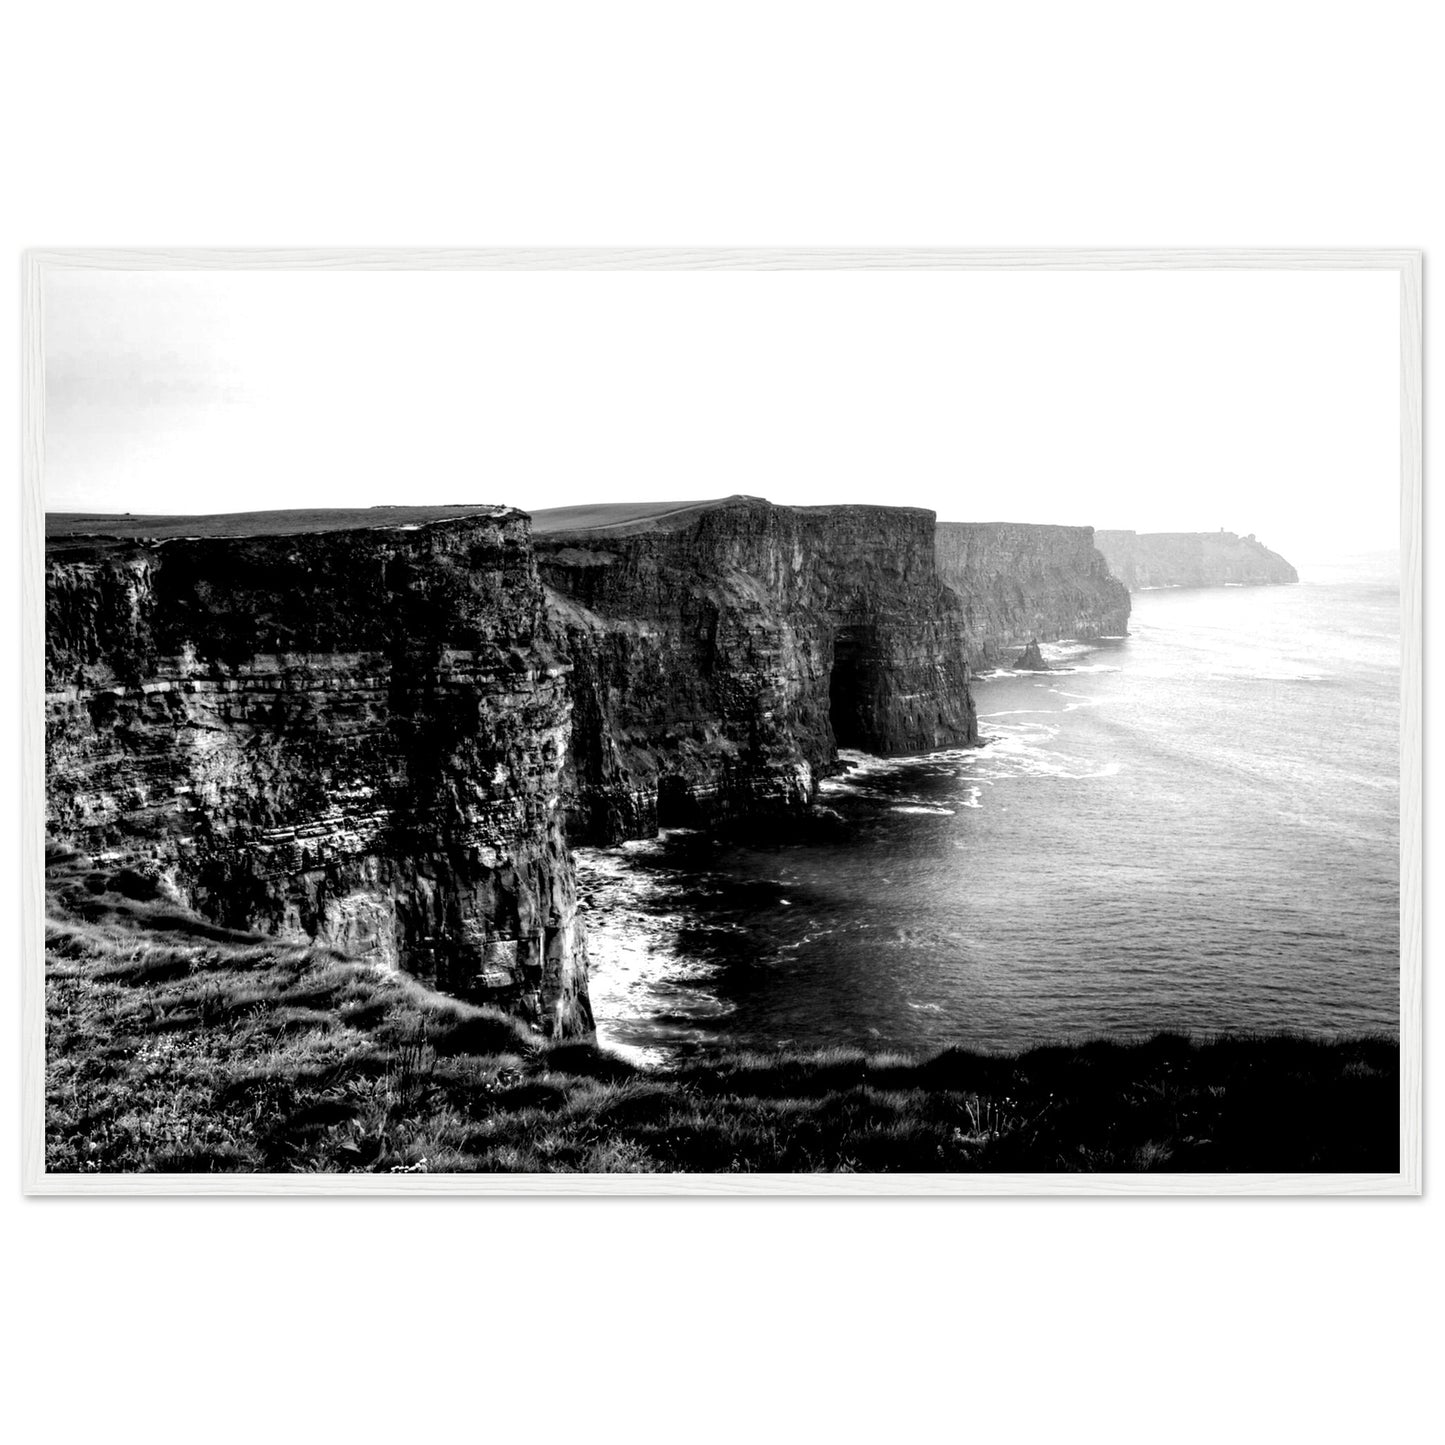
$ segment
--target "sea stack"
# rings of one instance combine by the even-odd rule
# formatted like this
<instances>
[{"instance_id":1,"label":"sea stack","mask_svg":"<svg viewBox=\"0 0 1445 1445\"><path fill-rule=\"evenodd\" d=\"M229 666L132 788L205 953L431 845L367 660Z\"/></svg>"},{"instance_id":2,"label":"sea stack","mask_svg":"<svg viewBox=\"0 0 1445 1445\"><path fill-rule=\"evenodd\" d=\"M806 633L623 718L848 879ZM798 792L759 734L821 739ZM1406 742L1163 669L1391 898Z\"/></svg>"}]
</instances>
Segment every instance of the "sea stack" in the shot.
<instances>
[{"instance_id":1,"label":"sea stack","mask_svg":"<svg viewBox=\"0 0 1445 1445\"><path fill-rule=\"evenodd\" d=\"M1016 670L1042 672L1051 670L1050 666L1044 659L1041 653L1039 642L1035 639L1030 641L1019 655L1014 665Z\"/></svg>"}]
</instances>

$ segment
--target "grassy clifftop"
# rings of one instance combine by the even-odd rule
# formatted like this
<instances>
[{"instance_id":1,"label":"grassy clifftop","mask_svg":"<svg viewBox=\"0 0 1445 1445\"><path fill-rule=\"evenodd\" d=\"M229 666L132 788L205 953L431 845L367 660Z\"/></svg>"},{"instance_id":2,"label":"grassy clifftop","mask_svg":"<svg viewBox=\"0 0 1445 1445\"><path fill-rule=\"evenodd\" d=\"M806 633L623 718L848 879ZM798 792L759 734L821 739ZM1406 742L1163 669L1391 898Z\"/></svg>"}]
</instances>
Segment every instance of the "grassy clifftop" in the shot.
<instances>
[{"instance_id":1,"label":"grassy clifftop","mask_svg":"<svg viewBox=\"0 0 1445 1445\"><path fill-rule=\"evenodd\" d=\"M495 516L511 510L495 504L458 504L439 506L385 506L345 509L292 509L216 514L176 515L53 512L46 515L46 538L51 542L82 538L165 540L179 538L225 538L305 535L338 531L407 528L477 516Z\"/></svg>"},{"instance_id":2,"label":"grassy clifftop","mask_svg":"<svg viewBox=\"0 0 1445 1445\"><path fill-rule=\"evenodd\" d=\"M88 872L78 860L55 860L47 937L47 1167L49 1171L585 1171L1392 1171L1398 1167L1398 1053L1389 1039L1321 1041L1285 1036L1201 1040L1162 1034L1142 1043L1088 1042L999 1057L954 1050L926 1059L848 1051L728 1055L664 1070L641 1070L588 1044L546 1044L514 1019L429 992L402 974L380 972L331 951L218 928L155 898L136 875Z\"/></svg>"}]
</instances>

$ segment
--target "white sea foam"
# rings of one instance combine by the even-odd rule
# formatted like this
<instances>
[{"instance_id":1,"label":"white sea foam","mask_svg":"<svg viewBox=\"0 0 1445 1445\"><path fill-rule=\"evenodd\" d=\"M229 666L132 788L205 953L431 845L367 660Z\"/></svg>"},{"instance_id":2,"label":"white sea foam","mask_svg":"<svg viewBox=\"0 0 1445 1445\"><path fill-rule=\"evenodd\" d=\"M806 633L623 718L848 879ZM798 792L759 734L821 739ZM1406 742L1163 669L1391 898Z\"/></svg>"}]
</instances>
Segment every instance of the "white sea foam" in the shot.
<instances>
[{"instance_id":1,"label":"white sea foam","mask_svg":"<svg viewBox=\"0 0 1445 1445\"><path fill-rule=\"evenodd\" d=\"M977 749L953 749L920 757L880 758L849 752L847 760L859 762L845 778L825 780L824 789L887 801L890 811L901 813L946 814L958 806L973 808L981 807L981 789L972 785L966 797L947 799L952 808L918 795L892 796L871 783L872 779L923 766L936 774L953 774L985 785L1013 777L1052 777L1076 782L1115 777L1123 765L1115 760L1100 762L1063 753L1050 746L1057 740L1062 726L1052 723L1021 721L1004 724ZM1051 690L1074 700L1061 709L1012 709L981 715L981 720L1041 717L1056 718L1074 709L1094 706L1093 698Z\"/></svg>"},{"instance_id":2,"label":"white sea foam","mask_svg":"<svg viewBox=\"0 0 1445 1445\"><path fill-rule=\"evenodd\" d=\"M986 720L1005 717L1020 716L1054 716L1058 714L1059 709L1011 709L979 714L980 720Z\"/></svg>"},{"instance_id":3,"label":"white sea foam","mask_svg":"<svg viewBox=\"0 0 1445 1445\"><path fill-rule=\"evenodd\" d=\"M1057 735L1057 729L1042 730L1045 736L1038 736L1037 725L1019 724L1014 732L1000 735L989 747L981 776L989 781L1018 777L1056 778L1071 781L1086 781L1117 776L1123 765L1116 760L1098 763L1057 751L1044 745Z\"/></svg>"},{"instance_id":4,"label":"white sea foam","mask_svg":"<svg viewBox=\"0 0 1445 1445\"><path fill-rule=\"evenodd\" d=\"M634 840L610 849L582 848L575 855L579 885L593 903L587 910L591 997L601 1045L643 1065L663 1063L671 1055L667 1045L636 1042L654 1026L659 1013L684 1015L689 1026L675 1030L676 1037L704 1038L699 1021L720 1018L734 1009L705 986L718 974L716 964L683 954L679 940L684 930L697 925L695 917L672 910L672 876L669 871L637 868L638 860L659 853L667 838ZM708 929L718 934L745 932L742 924L710 919Z\"/></svg>"},{"instance_id":5,"label":"white sea foam","mask_svg":"<svg viewBox=\"0 0 1445 1445\"><path fill-rule=\"evenodd\" d=\"M983 681L1000 680L1008 678L1033 679L1041 683L1045 682L1051 677L1063 677L1096 673L1113 673L1121 670L1116 667L1101 664L1093 665L1079 665L1053 664L1045 673L1032 670L994 673L978 679Z\"/></svg>"},{"instance_id":6,"label":"white sea foam","mask_svg":"<svg viewBox=\"0 0 1445 1445\"><path fill-rule=\"evenodd\" d=\"M1312 669L1293 669L1286 665L1277 664L1262 666L1234 665L1226 664L1203 667L1193 674L1196 680L1208 682L1225 681L1302 682L1312 683L1330 681L1336 675ZM1150 678L1167 677L1172 675L1167 669L1140 673Z\"/></svg>"},{"instance_id":7,"label":"white sea foam","mask_svg":"<svg viewBox=\"0 0 1445 1445\"><path fill-rule=\"evenodd\" d=\"M1094 697L1065 691L1059 688L1051 688L1050 691L1055 695L1069 700L1060 711L1066 713L1082 709L1098 706L1099 700Z\"/></svg>"}]
</instances>

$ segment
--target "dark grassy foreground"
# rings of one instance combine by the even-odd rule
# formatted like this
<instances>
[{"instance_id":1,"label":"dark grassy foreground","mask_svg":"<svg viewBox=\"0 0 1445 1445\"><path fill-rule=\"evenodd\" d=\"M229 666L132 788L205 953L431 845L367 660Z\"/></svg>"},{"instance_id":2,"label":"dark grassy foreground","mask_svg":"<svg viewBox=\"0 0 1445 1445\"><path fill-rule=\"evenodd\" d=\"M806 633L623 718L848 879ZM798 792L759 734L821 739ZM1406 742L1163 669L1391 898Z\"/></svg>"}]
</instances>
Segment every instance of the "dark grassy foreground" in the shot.
<instances>
[{"instance_id":1,"label":"dark grassy foreground","mask_svg":"<svg viewBox=\"0 0 1445 1445\"><path fill-rule=\"evenodd\" d=\"M1139 1044L1095 1042L1001 1057L952 1050L923 1061L840 1050L817 1054L734 1055L660 1072L640 1070L587 1044L548 1045L508 1018L430 993L415 982L321 950L220 929L144 895L141 879L75 874L52 891L47 953L47 1170L132 1171L1395 1171L1398 1167L1398 1052L1392 1040L1321 1041L1281 1036L1200 1041L1164 1034Z\"/></svg>"}]
</instances>

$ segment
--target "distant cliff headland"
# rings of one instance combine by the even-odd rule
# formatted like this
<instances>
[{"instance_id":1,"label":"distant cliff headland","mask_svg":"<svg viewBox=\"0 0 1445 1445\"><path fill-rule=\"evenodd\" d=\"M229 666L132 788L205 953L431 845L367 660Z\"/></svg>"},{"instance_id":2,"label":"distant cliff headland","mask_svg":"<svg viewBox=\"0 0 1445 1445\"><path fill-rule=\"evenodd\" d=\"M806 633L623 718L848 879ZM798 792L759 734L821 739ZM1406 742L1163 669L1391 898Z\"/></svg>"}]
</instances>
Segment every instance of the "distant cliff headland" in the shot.
<instances>
[{"instance_id":1,"label":"distant cliff headland","mask_svg":"<svg viewBox=\"0 0 1445 1445\"><path fill-rule=\"evenodd\" d=\"M1209 587L1231 585L1255 586L1298 583L1297 570L1281 556L1265 547L1251 534L1242 537L1234 532L1196 533L1142 533L1116 530L1096 532L1095 541L1113 575L1131 591L1163 587Z\"/></svg>"}]
</instances>

